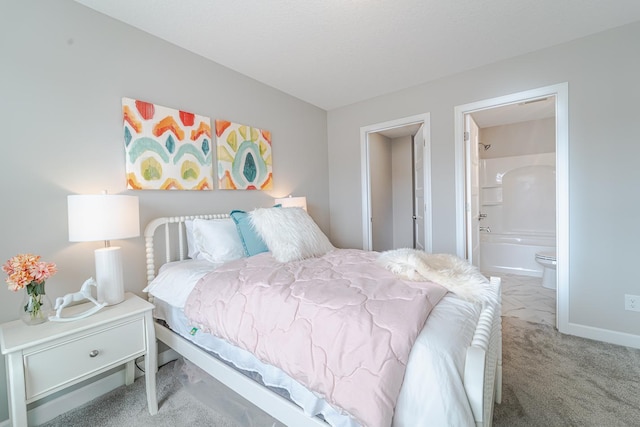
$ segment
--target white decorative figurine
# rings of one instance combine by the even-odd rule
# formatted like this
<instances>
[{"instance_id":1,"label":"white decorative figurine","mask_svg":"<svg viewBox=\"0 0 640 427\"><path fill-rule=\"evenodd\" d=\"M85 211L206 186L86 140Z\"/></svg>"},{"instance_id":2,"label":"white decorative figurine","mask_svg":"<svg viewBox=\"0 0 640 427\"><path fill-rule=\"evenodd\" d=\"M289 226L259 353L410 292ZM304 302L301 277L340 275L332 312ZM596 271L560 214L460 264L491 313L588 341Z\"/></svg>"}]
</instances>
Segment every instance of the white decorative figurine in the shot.
<instances>
[{"instance_id":1,"label":"white decorative figurine","mask_svg":"<svg viewBox=\"0 0 640 427\"><path fill-rule=\"evenodd\" d=\"M83 284L79 292L67 294L56 299L54 310L56 310L55 316L50 316L48 320L59 322L78 320L89 316L97 312L108 304L104 303L99 303L92 295L90 287L92 286L97 287L96 281L92 278L88 278ZM63 317L61 316L63 308L73 303L82 301L87 300L93 303L94 306L83 312L67 317Z\"/></svg>"}]
</instances>

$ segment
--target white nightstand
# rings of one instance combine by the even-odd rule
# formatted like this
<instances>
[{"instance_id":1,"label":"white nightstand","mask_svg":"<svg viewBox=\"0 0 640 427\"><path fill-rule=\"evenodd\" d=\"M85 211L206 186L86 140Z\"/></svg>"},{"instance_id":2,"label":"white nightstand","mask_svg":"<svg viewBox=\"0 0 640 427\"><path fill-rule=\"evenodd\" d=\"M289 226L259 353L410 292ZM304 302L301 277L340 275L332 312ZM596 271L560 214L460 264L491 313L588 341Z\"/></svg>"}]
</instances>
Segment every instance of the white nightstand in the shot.
<instances>
[{"instance_id":1,"label":"white nightstand","mask_svg":"<svg viewBox=\"0 0 640 427\"><path fill-rule=\"evenodd\" d=\"M157 352L152 314L152 304L128 292L122 303L104 308L97 313L84 319L68 322L47 322L33 326L27 326L20 319L0 325L0 341L2 353L6 358L10 418L13 426L27 426L27 404L74 384L118 366L126 363L126 384L131 385L134 380L136 357L145 356L145 374L148 409L152 415L157 413L156 382ZM87 305L83 304L68 309L81 312L87 309Z\"/></svg>"}]
</instances>

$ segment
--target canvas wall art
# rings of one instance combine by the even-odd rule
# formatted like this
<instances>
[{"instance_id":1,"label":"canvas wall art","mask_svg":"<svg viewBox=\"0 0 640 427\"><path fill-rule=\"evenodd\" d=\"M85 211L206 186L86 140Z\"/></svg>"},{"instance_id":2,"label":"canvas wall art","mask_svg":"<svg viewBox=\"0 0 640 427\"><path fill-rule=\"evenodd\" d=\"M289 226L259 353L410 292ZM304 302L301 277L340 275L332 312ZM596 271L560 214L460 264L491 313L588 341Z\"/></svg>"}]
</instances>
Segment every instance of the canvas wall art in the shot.
<instances>
[{"instance_id":1,"label":"canvas wall art","mask_svg":"<svg viewBox=\"0 0 640 427\"><path fill-rule=\"evenodd\" d=\"M217 141L218 176L219 188L224 189L263 190L272 189L272 145L270 132L260 129L223 120L216 120L215 125Z\"/></svg>"},{"instance_id":2,"label":"canvas wall art","mask_svg":"<svg viewBox=\"0 0 640 427\"><path fill-rule=\"evenodd\" d=\"M122 102L124 134L126 157L126 176L129 189L153 190L213 190L212 134L210 118L199 115L129 98L123 98Z\"/></svg>"}]
</instances>

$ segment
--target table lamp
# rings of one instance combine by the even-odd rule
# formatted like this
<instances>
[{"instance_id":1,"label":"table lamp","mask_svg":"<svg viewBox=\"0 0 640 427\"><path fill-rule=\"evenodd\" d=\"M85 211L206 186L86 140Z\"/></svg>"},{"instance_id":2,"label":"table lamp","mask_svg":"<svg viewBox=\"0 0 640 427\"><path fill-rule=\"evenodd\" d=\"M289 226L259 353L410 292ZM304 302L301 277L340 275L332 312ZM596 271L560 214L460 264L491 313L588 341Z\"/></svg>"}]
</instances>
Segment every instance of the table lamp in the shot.
<instances>
[{"instance_id":1,"label":"table lamp","mask_svg":"<svg viewBox=\"0 0 640 427\"><path fill-rule=\"evenodd\" d=\"M302 196L298 197L294 197L290 196L282 198L275 198L275 204L279 204L283 207L300 207L306 211L307 211L307 204L306 197Z\"/></svg>"},{"instance_id":2,"label":"table lamp","mask_svg":"<svg viewBox=\"0 0 640 427\"><path fill-rule=\"evenodd\" d=\"M95 249L95 263L98 301L109 305L118 304L124 300L124 287L121 249L110 245L110 240L130 238L140 236L138 196L110 195L105 193L98 195L68 195L68 217L69 241L74 242L97 241L104 240L104 248Z\"/></svg>"}]
</instances>

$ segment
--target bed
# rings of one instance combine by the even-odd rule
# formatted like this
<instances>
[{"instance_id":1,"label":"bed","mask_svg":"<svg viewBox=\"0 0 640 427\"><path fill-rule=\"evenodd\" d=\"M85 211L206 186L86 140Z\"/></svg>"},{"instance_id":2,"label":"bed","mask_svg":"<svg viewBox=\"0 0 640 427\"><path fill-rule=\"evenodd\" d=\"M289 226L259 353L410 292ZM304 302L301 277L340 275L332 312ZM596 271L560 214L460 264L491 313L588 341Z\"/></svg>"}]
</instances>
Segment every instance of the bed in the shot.
<instances>
[{"instance_id":1,"label":"bed","mask_svg":"<svg viewBox=\"0 0 640 427\"><path fill-rule=\"evenodd\" d=\"M194 324L202 325L186 316L185 311L194 316L192 306L203 296L195 297L204 276L225 274L225 267L235 263L246 269L254 264L272 263L271 252L228 263L218 263L209 259L190 259L193 221L229 221L229 213L156 218L145 228L146 263L149 298L156 306L156 338L273 417L288 426L355 426L365 424L373 425L378 422L367 423L335 404L330 396L304 386L292 375L263 361L250 352L214 335L198 331ZM501 403L501 370L500 278L490 278L487 287L493 295L481 305L449 293L444 294L432 308L411 346L397 399L393 401L391 426L439 425L466 425L491 426L494 402ZM370 253L354 251L339 252L332 263L353 256L373 257ZM198 237L211 243L211 236L201 233ZM218 247L225 246L225 242L217 242ZM220 275L214 281L220 282Z\"/></svg>"}]
</instances>

